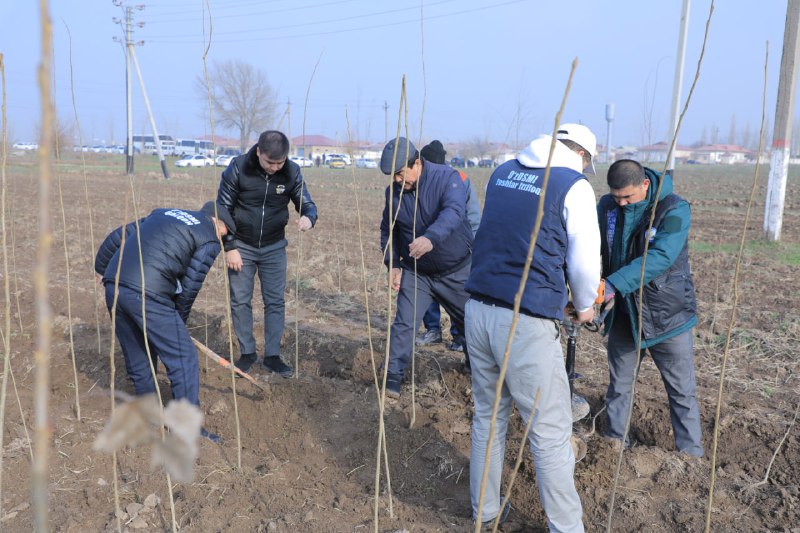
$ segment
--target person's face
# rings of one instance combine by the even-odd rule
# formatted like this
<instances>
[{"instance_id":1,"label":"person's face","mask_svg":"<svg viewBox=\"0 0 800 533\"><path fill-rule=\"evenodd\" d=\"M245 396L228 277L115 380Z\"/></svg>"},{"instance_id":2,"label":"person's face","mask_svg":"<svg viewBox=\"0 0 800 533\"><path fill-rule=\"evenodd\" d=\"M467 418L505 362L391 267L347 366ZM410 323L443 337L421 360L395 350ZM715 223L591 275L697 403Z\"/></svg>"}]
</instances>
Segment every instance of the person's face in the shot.
<instances>
[{"instance_id":1,"label":"person's face","mask_svg":"<svg viewBox=\"0 0 800 533\"><path fill-rule=\"evenodd\" d=\"M262 153L257 146L257 152L259 163L263 170L269 175L275 174L277 172L283 167L286 161L286 156L278 160L268 158L267 155Z\"/></svg>"},{"instance_id":2,"label":"person's face","mask_svg":"<svg viewBox=\"0 0 800 533\"><path fill-rule=\"evenodd\" d=\"M404 190L408 191L414 188L421 174L422 168L422 163L418 158L411 167L405 166L401 170L394 174L394 181L397 183L402 184Z\"/></svg>"},{"instance_id":3,"label":"person's face","mask_svg":"<svg viewBox=\"0 0 800 533\"><path fill-rule=\"evenodd\" d=\"M619 189L610 189L610 193L619 206L623 206L636 203L642 201L646 198L650 182L650 180L645 178L641 185L632 185Z\"/></svg>"}]
</instances>

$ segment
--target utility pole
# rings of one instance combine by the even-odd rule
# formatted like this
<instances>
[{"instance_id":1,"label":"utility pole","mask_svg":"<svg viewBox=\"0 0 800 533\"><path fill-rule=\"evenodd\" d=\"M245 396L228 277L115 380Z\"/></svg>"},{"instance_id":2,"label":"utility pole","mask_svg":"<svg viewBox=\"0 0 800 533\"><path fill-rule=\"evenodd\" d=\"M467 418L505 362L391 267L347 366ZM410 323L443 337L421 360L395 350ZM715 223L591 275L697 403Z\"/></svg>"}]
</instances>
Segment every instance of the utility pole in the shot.
<instances>
[{"instance_id":1,"label":"utility pole","mask_svg":"<svg viewBox=\"0 0 800 533\"><path fill-rule=\"evenodd\" d=\"M389 107L387 102L385 100L383 108L385 115L385 131L384 142L388 142L388 109Z\"/></svg>"},{"instance_id":2,"label":"utility pole","mask_svg":"<svg viewBox=\"0 0 800 533\"><path fill-rule=\"evenodd\" d=\"M126 174L131 176L134 172L134 155L133 136L132 113L131 73L130 70L130 59L127 52L127 47L126 43L132 42L132 13L133 9L130 7L125 7L125 40L122 44L123 51L125 55L126 98L126 122L127 126L126 145Z\"/></svg>"},{"instance_id":3,"label":"utility pole","mask_svg":"<svg viewBox=\"0 0 800 533\"><path fill-rule=\"evenodd\" d=\"M670 138L675 138L677 130L679 117L679 111L683 78L686 45L690 6L690 0L683 0L678 43L676 58L673 92L673 97L671 106L670 123L670 128L669 132ZM675 142L675 147L670 155L667 167L667 172L672 173L675 161L674 153L678 146L676 137Z\"/></svg>"},{"instance_id":4,"label":"utility pole","mask_svg":"<svg viewBox=\"0 0 800 533\"><path fill-rule=\"evenodd\" d=\"M125 40L124 44L126 52L126 76L127 98L128 136L126 155L126 173L133 174L132 108L131 104L130 73L129 64L132 59L139 80L145 105L150 121L155 145L165 179L170 179L169 171L166 163L149 100L134 49L136 45L140 46L144 45L144 41L134 42L132 37L133 23L133 6L122 6L122 0L113 0L114 5L122 7L125 14ZM143 10L145 5L137 5L135 9ZM136 24L139 28L144 26L143 21ZM115 18L114 22L121 24L123 22Z\"/></svg>"},{"instance_id":5,"label":"utility pole","mask_svg":"<svg viewBox=\"0 0 800 533\"><path fill-rule=\"evenodd\" d=\"M800 42L798 38L798 25L800 21L800 0L788 0L776 109L770 165L770 170L766 198L764 228L767 237L771 242L780 240L789 162L792 132L795 89L798 70L798 57Z\"/></svg>"}]
</instances>

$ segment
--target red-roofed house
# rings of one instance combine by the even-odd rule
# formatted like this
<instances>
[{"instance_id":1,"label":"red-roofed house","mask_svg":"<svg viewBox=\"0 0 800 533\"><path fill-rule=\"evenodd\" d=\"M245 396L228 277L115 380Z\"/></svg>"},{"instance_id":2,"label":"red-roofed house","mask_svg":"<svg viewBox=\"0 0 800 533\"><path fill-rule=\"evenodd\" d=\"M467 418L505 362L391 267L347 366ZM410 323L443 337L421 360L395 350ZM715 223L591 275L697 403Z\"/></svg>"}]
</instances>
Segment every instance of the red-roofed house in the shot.
<instances>
[{"instance_id":1,"label":"red-roofed house","mask_svg":"<svg viewBox=\"0 0 800 533\"><path fill-rule=\"evenodd\" d=\"M752 151L737 145L719 144L700 146L694 150L694 158L697 162L707 164L730 164L745 163L752 159L754 155Z\"/></svg>"}]
</instances>

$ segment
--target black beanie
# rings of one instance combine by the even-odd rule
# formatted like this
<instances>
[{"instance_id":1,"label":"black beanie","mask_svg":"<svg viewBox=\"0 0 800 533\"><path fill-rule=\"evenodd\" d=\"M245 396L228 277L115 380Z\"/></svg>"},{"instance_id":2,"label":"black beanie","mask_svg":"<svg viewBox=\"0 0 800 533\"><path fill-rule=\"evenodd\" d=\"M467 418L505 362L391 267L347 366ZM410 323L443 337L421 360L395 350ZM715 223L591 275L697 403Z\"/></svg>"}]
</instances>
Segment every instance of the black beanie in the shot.
<instances>
[{"instance_id":1,"label":"black beanie","mask_svg":"<svg viewBox=\"0 0 800 533\"><path fill-rule=\"evenodd\" d=\"M422 148L420 154L423 158L433 163L440 164L445 164L445 160L446 152L442 144L439 140L434 140Z\"/></svg>"}]
</instances>

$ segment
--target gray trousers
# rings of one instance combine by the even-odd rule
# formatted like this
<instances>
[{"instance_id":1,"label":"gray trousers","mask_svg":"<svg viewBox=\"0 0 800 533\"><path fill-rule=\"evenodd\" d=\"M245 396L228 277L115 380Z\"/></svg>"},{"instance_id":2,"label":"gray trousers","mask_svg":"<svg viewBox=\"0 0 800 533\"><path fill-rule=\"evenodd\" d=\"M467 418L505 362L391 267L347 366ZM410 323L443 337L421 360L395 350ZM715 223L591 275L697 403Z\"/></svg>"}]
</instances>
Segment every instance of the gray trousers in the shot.
<instances>
[{"instance_id":1,"label":"gray trousers","mask_svg":"<svg viewBox=\"0 0 800 533\"><path fill-rule=\"evenodd\" d=\"M413 271L403 270L401 284L397 299L397 310L390 334L390 346L388 374L402 378L410 361L415 335L426 311L435 298L447 312L459 331L464 331L464 309L468 296L464 288L471 269L471 261L467 261L458 270L443 276L418 273L416 281L416 291ZM465 357L469 356L465 342L464 349Z\"/></svg>"},{"instance_id":2,"label":"gray trousers","mask_svg":"<svg viewBox=\"0 0 800 533\"><path fill-rule=\"evenodd\" d=\"M541 503L546 514L550 532L583 533L582 507L574 482L575 460L570 440L572 429L571 399L560 339L560 328L556 321L520 315L511 347L506 376L502 388L489 464L487 483L481 521L493 519L500 510L501 477L503 470L506 434L513 400L523 421L527 424L538 390L539 398L531 430L528 436L533 456ZM498 380L513 316L511 310L471 300L466 304L466 338L470 348L474 408L470 462L470 492L474 519L477 512L489 438L490 425Z\"/></svg>"},{"instance_id":3,"label":"gray trousers","mask_svg":"<svg viewBox=\"0 0 800 533\"><path fill-rule=\"evenodd\" d=\"M650 354L661 375L668 397L670 416L677 450L695 456L702 456L704 452L701 438L700 415L696 397L696 383L693 350L693 334L691 330L652 346L636 354L636 340L633 336L627 315L617 314L608 338L609 385L606 396L608 426L605 435L615 438L623 438L631 397L631 385L638 373L646 351Z\"/></svg>"},{"instance_id":4,"label":"gray trousers","mask_svg":"<svg viewBox=\"0 0 800 533\"><path fill-rule=\"evenodd\" d=\"M264 309L264 322L265 356L280 355L280 343L285 324L285 297L287 259L286 248L288 242L284 239L276 243L260 248L237 243L243 264L243 269L239 272L228 269L232 319L234 330L237 336L241 354L256 354L256 343L253 333L253 320L252 303L256 272L259 278Z\"/></svg>"}]
</instances>

